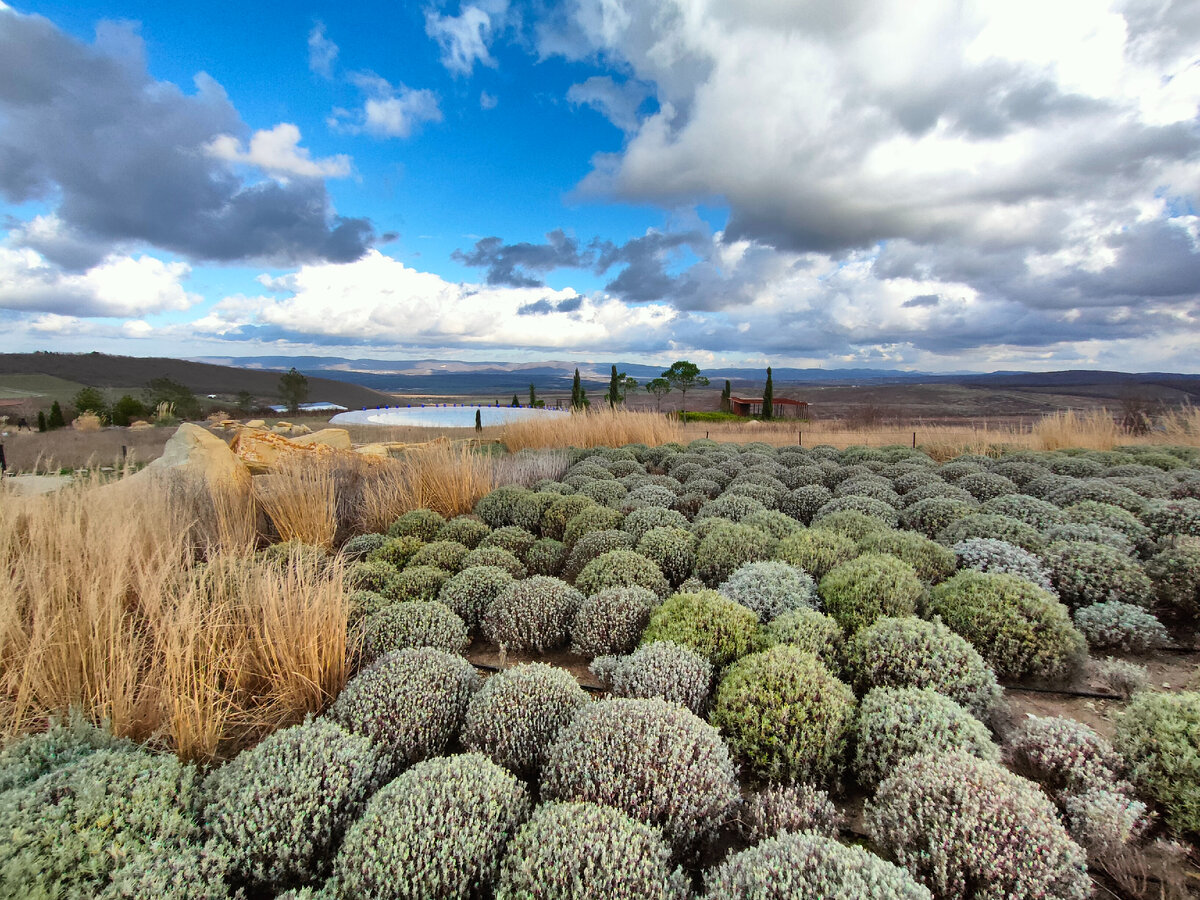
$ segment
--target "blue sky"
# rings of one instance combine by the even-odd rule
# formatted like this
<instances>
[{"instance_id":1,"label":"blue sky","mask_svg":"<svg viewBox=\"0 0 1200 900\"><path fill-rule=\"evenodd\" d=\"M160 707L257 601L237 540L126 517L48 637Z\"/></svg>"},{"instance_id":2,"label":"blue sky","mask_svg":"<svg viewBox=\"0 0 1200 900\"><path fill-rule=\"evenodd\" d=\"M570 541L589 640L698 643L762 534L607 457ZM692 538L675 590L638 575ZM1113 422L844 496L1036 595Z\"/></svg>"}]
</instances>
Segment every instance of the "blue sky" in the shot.
<instances>
[{"instance_id":1,"label":"blue sky","mask_svg":"<svg viewBox=\"0 0 1200 900\"><path fill-rule=\"evenodd\" d=\"M743 0L571 0L555 3L465 2L322 4L0 3L0 316L7 350L96 350L142 355L319 354L394 358L541 359L852 366L953 370L1098 368L1195 370L1200 348L1200 123L1200 11L1182 0L930 3Z\"/></svg>"}]
</instances>

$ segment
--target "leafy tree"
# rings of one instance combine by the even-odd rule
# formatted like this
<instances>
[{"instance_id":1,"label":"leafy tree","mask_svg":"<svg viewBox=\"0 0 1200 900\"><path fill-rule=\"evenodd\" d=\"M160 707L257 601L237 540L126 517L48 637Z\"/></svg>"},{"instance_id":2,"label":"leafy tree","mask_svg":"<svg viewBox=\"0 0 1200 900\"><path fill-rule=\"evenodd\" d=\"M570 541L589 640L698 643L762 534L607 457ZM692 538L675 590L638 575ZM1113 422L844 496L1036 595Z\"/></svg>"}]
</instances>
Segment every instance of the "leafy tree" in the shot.
<instances>
[{"instance_id":1,"label":"leafy tree","mask_svg":"<svg viewBox=\"0 0 1200 900\"><path fill-rule=\"evenodd\" d=\"M253 394L247 390L240 390L236 396L236 403L238 410L244 413L249 413L253 408L255 404L255 398Z\"/></svg>"},{"instance_id":2,"label":"leafy tree","mask_svg":"<svg viewBox=\"0 0 1200 900\"><path fill-rule=\"evenodd\" d=\"M293 367L288 372L280 376L279 383L279 393L290 413L297 413L301 404L307 399L309 390L307 377Z\"/></svg>"},{"instance_id":3,"label":"leafy tree","mask_svg":"<svg viewBox=\"0 0 1200 900\"><path fill-rule=\"evenodd\" d=\"M40 409L37 414L37 425L38 431L43 433L47 431L48 427L45 412Z\"/></svg>"},{"instance_id":4,"label":"leafy tree","mask_svg":"<svg viewBox=\"0 0 1200 900\"><path fill-rule=\"evenodd\" d=\"M656 409L661 413L661 403L663 399L672 389L671 383L665 378L659 378L651 379L645 386L645 390L654 396L656 404Z\"/></svg>"},{"instance_id":5,"label":"leafy tree","mask_svg":"<svg viewBox=\"0 0 1200 900\"><path fill-rule=\"evenodd\" d=\"M56 399L52 404L48 420L48 428L51 430L64 427L66 423L61 406Z\"/></svg>"},{"instance_id":6,"label":"leafy tree","mask_svg":"<svg viewBox=\"0 0 1200 900\"><path fill-rule=\"evenodd\" d=\"M772 371L771 367L767 367L767 377L763 397L762 420L772 420L774 417L774 411L773 407L774 399Z\"/></svg>"},{"instance_id":7,"label":"leafy tree","mask_svg":"<svg viewBox=\"0 0 1200 900\"><path fill-rule=\"evenodd\" d=\"M674 389L679 390L682 396L681 403L681 410L686 417L686 395L687 391L697 387L704 387L709 385L709 379L701 375L698 366L688 361L681 360L674 363L668 370L664 371L662 377L666 379Z\"/></svg>"},{"instance_id":8,"label":"leafy tree","mask_svg":"<svg viewBox=\"0 0 1200 900\"><path fill-rule=\"evenodd\" d=\"M721 395L720 408L721 412L732 413L731 400L731 383L729 379L725 380L723 391Z\"/></svg>"},{"instance_id":9,"label":"leafy tree","mask_svg":"<svg viewBox=\"0 0 1200 900\"><path fill-rule=\"evenodd\" d=\"M624 373L618 374L617 369L614 363L611 368L610 382L607 397L610 407L615 408L621 401L621 395L620 386Z\"/></svg>"},{"instance_id":10,"label":"leafy tree","mask_svg":"<svg viewBox=\"0 0 1200 900\"><path fill-rule=\"evenodd\" d=\"M78 415L89 411L101 417L108 417L108 405L102 392L94 387L84 387L74 396L73 403Z\"/></svg>"},{"instance_id":11,"label":"leafy tree","mask_svg":"<svg viewBox=\"0 0 1200 900\"><path fill-rule=\"evenodd\" d=\"M130 395L126 394L114 403L112 411L112 421L114 425L127 426L135 419L149 414L149 410L140 402Z\"/></svg>"},{"instance_id":12,"label":"leafy tree","mask_svg":"<svg viewBox=\"0 0 1200 900\"><path fill-rule=\"evenodd\" d=\"M621 402L624 403L631 392L636 392L639 385L637 380L621 372Z\"/></svg>"},{"instance_id":13,"label":"leafy tree","mask_svg":"<svg viewBox=\"0 0 1200 900\"><path fill-rule=\"evenodd\" d=\"M150 380L144 393L146 406L150 409L155 409L163 402L172 404L176 415L185 419L198 418L200 414L200 404L192 390L168 377L164 376Z\"/></svg>"}]
</instances>

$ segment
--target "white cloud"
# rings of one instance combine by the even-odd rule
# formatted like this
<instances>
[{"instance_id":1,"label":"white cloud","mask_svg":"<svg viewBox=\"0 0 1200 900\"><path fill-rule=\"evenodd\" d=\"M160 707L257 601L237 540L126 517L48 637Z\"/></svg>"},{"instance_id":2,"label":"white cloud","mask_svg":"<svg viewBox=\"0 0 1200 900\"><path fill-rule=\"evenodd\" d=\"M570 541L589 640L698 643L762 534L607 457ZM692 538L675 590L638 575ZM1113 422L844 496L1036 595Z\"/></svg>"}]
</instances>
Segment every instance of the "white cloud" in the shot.
<instances>
[{"instance_id":1,"label":"white cloud","mask_svg":"<svg viewBox=\"0 0 1200 900\"><path fill-rule=\"evenodd\" d=\"M639 123L638 109L649 93L645 86L633 81L618 84L610 76L592 76L582 83L572 85L567 91L567 99L571 104L592 106L619 128L628 133L636 131Z\"/></svg>"},{"instance_id":2,"label":"white cloud","mask_svg":"<svg viewBox=\"0 0 1200 900\"><path fill-rule=\"evenodd\" d=\"M431 90L410 88L402 84L393 85L372 72L353 73L350 80L367 96L360 110L335 109L328 123L335 129L353 132L365 131L377 137L391 137L408 138L422 123L441 121L442 117L436 96Z\"/></svg>"},{"instance_id":3,"label":"white cloud","mask_svg":"<svg viewBox=\"0 0 1200 900\"><path fill-rule=\"evenodd\" d=\"M339 51L338 45L325 36L325 24L319 21L309 33L308 39L309 67L311 71L325 78L332 78L334 67Z\"/></svg>"},{"instance_id":4,"label":"white cloud","mask_svg":"<svg viewBox=\"0 0 1200 900\"><path fill-rule=\"evenodd\" d=\"M486 91L481 91L480 96L480 107L485 110L495 109L499 102L498 97L489 93Z\"/></svg>"},{"instance_id":5,"label":"white cloud","mask_svg":"<svg viewBox=\"0 0 1200 900\"><path fill-rule=\"evenodd\" d=\"M448 70L457 75L470 75L476 62L493 68L497 64L490 54L489 47L494 31L507 9L507 0L495 0L491 3L462 6L459 16L441 15L431 10L426 15L426 33L438 43L442 51L441 62Z\"/></svg>"},{"instance_id":6,"label":"white cloud","mask_svg":"<svg viewBox=\"0 0 1200 900\"><path fill-rule=\"evenodd\" d=\"M352 170L351 157L341 154L321 159L313 159L308 149L299 147L301 132L295 124L281 123L270 130L259 130L252 136L248 150L244 150L241 141L231 135L220 135L208 144L207 150L214 157L230 162L254 165L275 177L332 178L348 176Z\"/></svg>"}]
</instances>

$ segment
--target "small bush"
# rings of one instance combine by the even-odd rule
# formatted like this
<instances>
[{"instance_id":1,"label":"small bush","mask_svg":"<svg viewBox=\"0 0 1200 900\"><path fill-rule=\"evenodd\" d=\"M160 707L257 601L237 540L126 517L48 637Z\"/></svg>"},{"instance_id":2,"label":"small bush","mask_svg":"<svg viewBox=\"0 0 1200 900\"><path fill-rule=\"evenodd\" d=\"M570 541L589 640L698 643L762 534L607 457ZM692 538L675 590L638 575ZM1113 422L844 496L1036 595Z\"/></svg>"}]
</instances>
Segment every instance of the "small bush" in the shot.
<instances>
[{"instance_id":1,"label":"small bush","mask_svg":"<svg viewBox=\"0 0 1200 900\"><path fill-rule=\"evenodd\" d=\"M115 737L106 729L100 728L85 720L80 713L72 712L65 720L53 720L46 731L17 738L0 749L0 793L30 784L50 771L69 765L99 750L124 748L134 749L129 742Z\"/></svg>"},{"instance_id":2,"label":"small bush","mask_svg":"<svg viewBox=\"0 0 1200 900\"><path fill-rule=\"evenodd\" d=\"M478 546L483 547L499 547L511 553L524 563L527 552L537 539L535 535L524 529L516 526L503 526L492 531L481 540Z\"/></svg>"},{"instance_id":3,"label":"small bush","mask_svg":"<svg viewBox=\"0 0 1200 900\"><path fill-rule=\"evenodd\" d=\"M472 566L463 570L446 581L439 592L438 599L463 620L471 633L478 630L485 612L491 602L515 582L513 575L503 568L492 566Z\"/></svg>"},{"instance_id":4,"label":"small bush","mask_svg":"<svg viewBox=\"0 0 1200 900\"><path fill-rule=\"evenodd\" d=\"M510 773L480 754L466 754L421 762L377 792L362 816L350 829L336 857L334 891L339 900L360 900L368 897L383 900L425 900L429 898L469 898L477 895L481 887L494 881L508 838L528 815L529 802L524 786Z\"/></svg>"},{"instance_id":5,"label":"small bush","mask_svg":"<svg viewBox=\"0 0 1200 900\"><path fill-rule=\"evenodd\" d=\"M756 843L776 836L785 831L791 832L810 831L832 838L836 837L842 825L843 817L826 792L805 784L787 784L770 786L748 797L742 804L738 819L739 833L749 842Z\"/></svg>"},{"instance_id":6,"label":"small bush","mask_svg":"<svg viewBox=\"0 0 1200 900\"><path fill-rule=\"evenodd\" d=\"M818 510L832 499L832 492L820 482L798 486L780 498L778 504L779 510L806 525L811 523Z\"/></svg>"},{"instance_id":7,"label":"small bush","mask_svg":"<svg viewBox=\"0 0 1200 900\"><path fill-rule=\"evenodd\" d=\"M450 520L436 533L434 541L453 541L473 549L492 531L488 525L472 515L461 515Z\"/></svg>"},{"instance_id":8,"label":"small bush","mask_svg":"<svg viewBox=\"0 0 1200 900\"><path fill-rule=\"evenodd\" d=\"M1091 882L1086 870L1086 856L1060 825L1054 805L1035 785L1011 773L998 764L961 752L911 756L883 783L866 809L866 829L872 840L942 898L1005 897L1052 897L1058 900L1084 900L1091 895Z\"/></svg>"},{"instance_id":9,"label":"small bush","mask_svg":"<svg viewBox=\"0 0 1200 900\"><path fill-rule=\"evenodd\" d=\"M951 576L957 568L955 553L942 545L915 532L890 530L869 533L857 541L860 553L881 553L896 557L912 566L923 583L930 584L937 583Z\"/></svg>"},{"instance_id":10,"label":"small bush","mask_svg":"<svg viewBox=\"0 0 1200 900\"><path fill-rule=\"evenodd\" d=\"M666 487L647 483L631 489L622 502L621 508L627 515L634 511L647 508L654 509L669 510L677 498L676 492Z\"/></svg>"},{"instance_id":11,"label":"small bush","mask_svg":"<svg viewBox=\"0 0 1200 900\"><path fill-rule=\"evenodd\" d=\"M487 639L513 649L532 649L541 652L559 647L568 643L571 621L584 598L579 591L559 579L545 576L534 576L511 585L490 604L482 619L482 630Z\"/></svg>"},{"instance_id":12,"label":"small bush","mask_svg":"<svg viewBox=\"0 0 1200 900\"><path fill-rule=\"evenodd\" d=\"M566 549L563 543L554 539L542 538L534 542L530 547L525 556L525 564L530 575L541 575L557 577L561 574L566 560Z\"/></svg>"},{"instance_id":13,"label":"small bush","mask_svg":"<svg viewBox=\"0 0 1200 900\"><path fill-rule=\"evenodd\" d=\"M469 642L468 631L464 621L445 604L437 601L414 601L393 604L367 617L361 625L363 639L361 657L362 663L369 663L385 653L419 647L428 647L454 654L463 654Z\"/></svg>"},{"instance_id":14,"label":"small bush","mask_svg":"<svg viewBox=\"0 0 1200 900\"><path fill-rule=\"evenodd\" d=\"M685 707L698 715L703 715L707 706L713 674L712 666L707 659L692 650L670 641L656 641L642 646L628 656L619 657L609 669L608 680L615 696L633 698L646 698L659 697Z\"/></svg>"},{"instance_id":15,"label":"small bush","mask_svg":"<svg viewBox=\"0 0 1200 900\"><path fill-rule=\"evenodd\" d=\"M1188 497L1180 499L1154 502L1149 505L1142 517L1143 522L1151 531L1154 538L1160 540L1171 535L1182 536L1200 537L1200 500Z\"/></svg>"},{"instance_id":16,"label":"small bush","mask_svg":"<svg viewBox=\"0 0 1200 900\"><path fill-rule=\"evenodd\" d=\"M1048 591L1053 590L1049 573L1037 556L1007 541L990 538L970 538L952 546L953 553L961 567L983 572L1006 573L1022 579Z\"/></svg>"},{"instance_id":17,"label":"small bush","mask_svg":"<svg viewBox=\"0 0 1200 900\"><path fill-rule=\"evenodd\" d=\"M612 550L587 563L575 581L576 588L588 596L613 587L643 587L664 598L670 593L670 585L658 566L651 560L633 550Z\"/></svg>"},{"instance_id":18,"label":"small bush","mask_svg":"<svg viewBox=\"0 0 1200 900\"><path fill-rule=\"evenodd\" d=\"M449 571L425 565L410 566L401 571L391 583L391 597L399 602L436 600L442 587L452 575Z\"/></svg>"},{"instance_id":19,"label":"small bush","mask_svg":"<svg viewBox=\"0 0 1200 900\"><path fill-rule=\"evenodd\" d=\"M615 699L594 702L582 707L551 748L543 774L542 794L545 799L593 802L613 807L645 823L660 826L676 853L691 851L721 828L739 798L735 770L718 730L682 707L660 699Z\"/></svg>"},{"instance_id":20,"label":"small bush","mask_svg":"<svg viewBox=\"0 0 1200 900\"><path fill-rule=\"evenodd\" d=\"M1043 536L1047 545L1062 542L1087 541L1107 545L1127 555L1133 555L1135 548L1126 535L1111 528L1093 524L1065 523L1067 524L1052 526L1045 531Z\"/></svg>"},{"instance_id":21,"label":"small bush","mask_svg":"<svg viewBox=\"0 0 1200 900\"><path fill-rule=\"evenodd\" d=\"M685 516L673 509L666 509L659 507L649 507L635 510L626 515L622 528L632 536L635 542L639 541L647 532L654 528L677 528L686 529L689 524Z\"/></svg>"},{"instance_id":22,"label":"small bush","mask_svg":"<svg viewBox=\"0 0 1200 900\"><path fill-rule=\"evenodd\" d=\"M1048 501L1036 498L1026 494L1012 493L999 496L988 500L981 505L979 512L1002 515L1017 519L1041 532L1052 526L1067 523L1067 516L1061 509Z\"/></svg>"},{"instance_id":23,"label":"small bush","mask_svg":"<svg viewBox=\"0 0 1200 900\"><path fill-rule=\"evenodd\" d=\"M755 512L761 512L768 508L764 503L752 497L733 493L724 493L715 499L703 504L695 516L696 521L712 518L726 519L735 523Z\"/></svg>"},{"instance_id":24,"label":"small bush","mask_svg":"<svg viewBox=\"0 0 1200 900\"><path fill-rule=\"evenodd\" d=\"M553 501L543 514L541 520L541 536L559 540L563 540L567 523L577 514L589 508L597 506L596 502L590 498L577 495L562 496Z\"/></svg>"},{"instance_id":25,"label":"small bush","mask_svg":"<svg viewBox=\"0 0 1200 900\"><path fill-rule=\"evenodd\" d=\"M478 547L468 553L462 562L462 570L482 566L502 568L506 571L515 579L524 579L527 575L527 568L510 552L498 547Z\"/></svg>"},{"instance_id":26,"label":"small bush","mask_svg":"<svg viewBox=\"0 0 1200 900\"><path fill-rule=\"evenodd\" d=\"M1145 688L1149 682L1149 675L1145 667L1125 660L1108 657L1103 659L1091 659L1088 664L1088 673L1090 680L1102 689L1106 689L1126 700L1133 696L1136 692Z\"/></svg>"},{"instance_id":27,"label":"small bush","mask_svg":"<svg viewBox=\"0 0 1200 900\"><path fill-rule=\"evenodd\" d=\"M754 649L758 619L753 611L713 591L706 590L694 593L678 593L668 598L652 614L641 640L642 645L660 641L671 641L693 650L707 659L715 668L721 668Z\"/></svg>"},{"instance_id":28,"label":"small bush","mask_svg":"<svg viewBox=\"0 0 1200 900\"><path fill-rule=\"evenodd\" d=\"M560 731L588 700L586 694L568 671L541 663L529 663L506 669L488 679L469 703L462 735L463 745L468 749L483 753L497 763L524 777L536 777L543 765L550 747Z\"/></svg>"},{"instance_id":29,"label":"small bush","mask_svg":"<svg viewBox=\"0 0 1200 900\"><path fill-rule=\"evenodd\" d=\"M1146 500L1129 489L1102 478L1087 478L1064 484L1048 493L1045 499L1065 509L1083 501L1092 501L1118 507L1137 514L1145 508Z\"/></svg>"},{"instance_id":30,"label":"small bush","mask_svg":"<svg viewBox=\"0 0 1200 900\"><path fill-rule=\"evenodd\" d=\"M394 597L395 583L399 575L399 570L389 563L379 560L364 560L352 564L347 570L346 581L347 587L353 590L368 591L389 598Z\"/></svg>"},{"instance_id":31,"label":"small bush","mask_svg":"<svg viewBox=\"0 0 1200 900\"><path fill-rule=\"evenodd\" d=\"M1008 494L1015 493L1018 489L1015 483L1002 475L990 472L968 474L956 480L954 485L968 492L976 499L983 502Z\"/></svg>"},{"instance_id":32,"label":"small bush","mask_svg":"<svg viewBox=\"0 0 1200 900\"><path fill-rule=\"evenodd\" d=\"M616 480L594 480L576 487L578 494L592 498L602 505L612 509L621 509L628 493L627 489Z\"/></svg>"},{"instance_id":33,"label":"small bush","mask_svg":"<svg viewBox=\"0 0 1200 900\"><path fill-rule=\"evenodd\" d=\"M656 527L645 532L639 540L636 548L638 552L658 565L662 573L672 585L678 585L690 576L695 567L695 557L696 539L687 529L676 527Z\"/></svg>"},{"instance_id":34,"label":"small bush","mask_svg":"<svg viewBox=\"0 0 1200 900\"><path fill-rule=\"evenodd\" d=\"M912 566L892 556L871 553L863 555L837 566L821 579L819 590L825 604L825 612L839 623L848 635L884 616L905 616L914 613L924 589Z\"/></svg>"},{"instance_id":35,"label":"small bush","mask_svg":"<svg viewBox=\"0 0 1200 900\"><path fill-rule=\"evenodd\" d=\"M902 618L885 617L856 633L846 648L847 671L857 692L865 693L875 687L897 687L930 688L962 705L978 718L986 720L1000 703L1002 694L991 667L969 643L940 622L928 622L911 616Z\"/></svg>"},{"instance_id":36,"label":"small bush","mask_svg":"<svg viewBox=\"0 0 1200 900\"><path fill-rule=\"evenodd\" d=\"M1200 608L1200 539L1184 537L1169 541L1166 546L1147 561L1145 571L1150 580L1157 603L1164 609L1186 615L1194 615Z\"/></svg>"},{"instance_id":37,"label":"small bush","mask_svg":"<svg viewBox=\"0 0 1200 900\"><path fill-rule=\"evenodd\" d=\"M461 571L462 562L470 551L465 545L452 541L446 541L438 540L424 545L413 554L408 563L408 568L427 566L440 569L450 573Z\"/></svg>"},{"instance_id":38,"label":"small bush","mask_svg":"<svg viewBox=\"0 0 1200 900\"><path fill-rule=\"evenodd\" d=\"M760 621L767 622L782 614L802 607L815 609L818 604L816 585L808 574L797 567L781 561L750 562L738 568L728 580L721 584L719 591L725 596L753 610L759 617Z\"/></svg>"},{"instance_id":39,"label":"small bush","mask_svg":"<svg viewBox=\"0 0 1200 900\"><path fill-rule=\"evenodd\" d=\"M913 502L905 508L901 515L901 524L906 528L923 534L931 538L938 535L954 523L975 513L976 507L974 503L962 500L942 497L930 497Z\"/></svg>"},{"instance_id":40,"label":"small bush","mask_svg":"<svg viewBox=\"0 0 1200 900\"><path fill-rule=\"evenodd\" d=\"M894 507L882 501L859 495L836 497L820 507L813 518L812 525L824 527L848 533L842 529L833 527L828 520L832 517L842 513L855 512L886 527L896 527L899 523L899 515ZM861 529L865 527L870 528L872 524L864 524L859 520L851 519L859 523L860 533L850 535L856 538L861 536Z\"/></svg>"},{"instance_id":41,"label":"small bush","mask_svg":"<svg viewBox=\"0 0 1200 900\"><path fill-rule=\"evenodd\" d=\"M715 695L711 721L723 731L733 752L754 775L769 780L823 780L836 776L841 767L854 717L854 693L827 671L815 656L785 644L748 656L733 664L722 678Z\"/></svg>"},{"instance_id":42,"label":"small bush","mask_svg":"<svg viewBox=\"0 0 1200 900\"><path fill-rule=\"evenodd\" d=\"M1124 768L1123 762L1112 746L1091 727L1070 718L1034 716L1026 719L1008 738L1007 749L1014 770L1040 783L1055 796L1117 786Z\"/></svg>"},{"instance_id":43,"label":"small bush","mask_svg":"<svg viewBox=\"0 0 1200 900\"><path fill-rule=\"evenodd\" d=\"M1104 856L1138 840L1150 825L1146 805L1122 792L1098 788L1081 793L1068 795L1063 802L1066 826L1073 839L1095 856Z\"/></svg>"},{"instance_id":44,"label":"small bush","mask_svg":"<svg viewBox=\"0 0 1200 900\"><path fill-rule=\"evenodd\" d=\"M650 590L636 586L605 589L585 598L576 612L570 628L572 652L592 656L628 653L635 647L648 623L652 611L659 598Z\"/></svg>"},{"instance_id":45,"label":"small bush","mask_svg":"<svg viewBox=\"0 0 1200 900\"><path fill-rule=\"evenodd\" d=\"M981 513L975 513L956 520L936 534L936 540L950 547L971 538L991 538L1006 541L1032 552L1038 552L1044 545L1044 540L1037 530L1021 521L1007 516Z\"/></svg>"},{"instance_id":46,"label":"small bush","mask_svg":"<svg viewBox=\"0 0 1200 900\"><path fill-rule=\"evenodd\" d=\"M838 671L841 667L841 660L845 637L841 626L831 618L811 608L799 608L782 614L760 628L757 642L765 649L778 644L786 644L814 654L832 671Z\"/></svg>"},{"instance_id":47,"label":"small bush","mask_svg":"<svg viewBox=\"0 0 1200 900\"><path fill-rule=\"evenodd\" d=\"M1129 653L1140 653L1168 646L1172 643L1169 635L1159 620L1145 610L1127 603L1112 601L1098 603L1078 609L1074 615L1075 624L1086 639L1090 647L1096 649L1117 649Z\"/></svg>"},{"instance_id":48,"label":"small bush","mask_svg":"<svg viewBox=\"0 0 1200 900\"><path fill-rule=\"evenodd\" d=\"M435 511L428 509L416 509L401 515L389 528L387 533L389 537L396 538L406 536L412 536L418 538L422 542L434 540L437 534L446 523L445 519Z\"/></svg>"},{"instance_id":49,"label":"small bush","mask_svg":"<svg viewBox=\"0 0 1200 900\"><path fill-rule=\"evenodd\" d=\"M371 553L384 545L388 539L385 534L377 533L368 533L351 538L342 546L341 552L348 560L357 561L366 557Z\"/></svg>"},{"instance_id":50,"label":"small bush","mask_svg":"<svg viewBox=\"0 0 1200 900\"><path fill-rule=\"evenodd\" d=\"M531 532L536 532L540 525L542 510L539 502L533 493L527 489L516 485L504 485L492 491L477 502L474 512L481 520L493 529L515 525ZM552 503L557 503L560 498L555 498Z\"/></svg>"},{"instance_id":51,"label":"small bush","mask_svg":"<svg viewBox=\"0 0 1200 900\"><path fill-rule=\"evenodd\" d=\"M1054 543L1043 553L1053 586L1064 603L1073 608L1099 603L1110 602L1148 606L1153 598L1151 584L1140 564L1109 546L1085 541Z\"/></svg>"},{"instance_id":52,"label":"small bush","mask_svg":"<svg viewBox=\"0 0 1200 900\"><path fill-rule=\"evenodd\" d=\"M1156 801L1163 809L1166 823L1181 834L1193 836L1200 834L1200 748L1200 693L1190 691L1171 694L1144 692L1137 694L1118 720L1114 744L1128 764L1131 778L1144 793Z\"/></svg>"},{"instance_id":53,"label":"small bush","mask_svg":"<svg viewBox=\"0 0 1200 900\"><path fill-rule=\"evenodd\" d=\"M348 599L349 603L348 625L353 627L369 616L395 603L396 601L377 592L365 590L356 590L351 593Z\"/></svg>"},{"instance_id":54,"label":"small bush","mask_svg":"<svg viewBox=\"0 0 1200 900\"><path fill-rule=\"evenodd\" d=\"M568 555L562 573L564 579L570 582L575 581L588 563L602 555L613 550L632 550L634 545L633 537L624 530L609 529L587 533L578 540Z\"/></svg>"},{"instance_id":55,"label":"small bush","mask_svg":"<svg viewBox=\"0 0 1200 900\"><path fill-rule=\"evenodd\" d=\"M775 549L775 557L802 569L818 580L839 564L849 561L860 554L855 540L835 532L820 528L812 528L781 540Z\"/></svg>"},{"instance_id":56,"label":"small bush","mask_svg":"<svg viewBox=\"0 0 1200 900\"><path fill-rule=\"evenodd\" d=\"M568 522L562 539L569 552L580 538L590 532L606 530L620 530L623 524L624 518L620 511L597 505L593 505L576 514Z\"/></svg>"}]
</instances>

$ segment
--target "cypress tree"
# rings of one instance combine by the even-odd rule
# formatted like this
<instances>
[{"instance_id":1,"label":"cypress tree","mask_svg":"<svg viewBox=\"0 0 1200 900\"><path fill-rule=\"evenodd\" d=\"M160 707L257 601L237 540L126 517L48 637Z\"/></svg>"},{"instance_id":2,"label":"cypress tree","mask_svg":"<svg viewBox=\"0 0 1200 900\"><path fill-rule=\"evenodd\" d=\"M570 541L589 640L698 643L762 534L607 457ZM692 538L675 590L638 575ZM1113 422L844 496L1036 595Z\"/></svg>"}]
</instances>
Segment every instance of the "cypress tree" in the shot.
<instances>
[{"instance_id":1,"label":"cypress tree","mask_svg":"<svg viewBox=\"0 0 1200 900\"><path fill-rule=\"evenodd\" d=\"M721 396L720 408L722 412L731 413L731 384L730 380L725 380L724 387Z\"/></svg>"},{"instance_id":2,"label":"cypress tree","mask_svg":"<svg viewBox=\"0 0 1200 900\"><path fill-rule=\"evenodd\" d=\"M511 406L515 408L520 407L519 401L518 394L514 393L512 400Z\"/></svg>"},{"instance_id":3,"label":"cypress tree","mask_svg":"<svg viewBox=\"0 0 1200 900\"><path fill-rule=\"evenodd\" d=\"M771 367L767 367L767 374L766 385L764 390L762 416L762 420L770 420L774 418L773 401L773 384Z\"/></svg>"},{"instance_id":4,"label":"cypress tree","mask_svg":"<svg viewBox=\"0 0 1200 900\"><path fill-rule=\"evenodd\" d=\"M608 395L608 401L613 409L619 404L621 399L619 377L617 371L617 367L613 364L611 370L611 374Z\"/></svg>"},{"instance_id":5,"label":"cypress tree","mask_svg":"<svg viewBox=\"0 0 1200 900\"><path fill-rule=\"evenodd\" d=\"M536 407L537 402L534 383L529 384L529 404L531 408Z\"/></svg>"},{"instance_id":6,"label":"cypress tree","mask_svg":"<svg viewBox=\"0 0 1200 900\"><path fill-rule=\"evenodd\" d=\"M476 431L482 431L481 410L476 408L475 417L475 427L474 425Z\"/></svg>"},{"instance_id":7,"label":"cypress tree","mask_svg":"<svg viewBox=\"0 0 1200 900\"><path fill-rule=\"evenodd\" d=\"M40 409L37 414L37 426L39 432L47 432L47 422L45 413Z\"/></svg>"},{"instance_id":8,"label":"cypress tree","mask_svg":"<svg viewBox=\"0 0 1200 900\"><path fill-rule=\"evenodd\" d=\"M48 428L52 430L58 428L65 427L65 419L59 402L55 400L52 405L48 421Z\"/></svg>"},{"instance_id":9,"label":"cypress tree","mask_svg":"<svg viewBox=\"0 0 1200 900\"><path fill-rule=\"evenodd\" d=\"M575 368L574 377L572 389L571 406L573 410L583 409L583 399L582 401L583 392L579 370Z\"/></svg>"}]
</instances>

